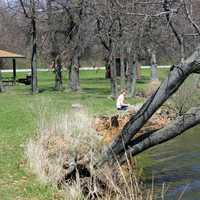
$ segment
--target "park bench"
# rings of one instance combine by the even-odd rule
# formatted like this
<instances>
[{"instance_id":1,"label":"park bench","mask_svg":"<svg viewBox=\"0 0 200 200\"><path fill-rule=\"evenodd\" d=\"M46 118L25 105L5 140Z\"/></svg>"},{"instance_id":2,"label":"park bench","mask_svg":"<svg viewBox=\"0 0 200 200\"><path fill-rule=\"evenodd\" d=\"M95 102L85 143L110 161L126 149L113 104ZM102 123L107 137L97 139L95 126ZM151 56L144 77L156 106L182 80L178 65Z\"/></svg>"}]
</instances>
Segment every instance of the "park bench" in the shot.
<instances>
[{"instance_id":1,"label":"park bench","mask_svg":"<svg viewBox=\"0 0 200 200\"><path fill-rule=\"evenodd\" d=\"M3 85L6 86L11 86L15 85L15 79L12 77L4 77L2 80Z\"/></svg>"}]
</instances>

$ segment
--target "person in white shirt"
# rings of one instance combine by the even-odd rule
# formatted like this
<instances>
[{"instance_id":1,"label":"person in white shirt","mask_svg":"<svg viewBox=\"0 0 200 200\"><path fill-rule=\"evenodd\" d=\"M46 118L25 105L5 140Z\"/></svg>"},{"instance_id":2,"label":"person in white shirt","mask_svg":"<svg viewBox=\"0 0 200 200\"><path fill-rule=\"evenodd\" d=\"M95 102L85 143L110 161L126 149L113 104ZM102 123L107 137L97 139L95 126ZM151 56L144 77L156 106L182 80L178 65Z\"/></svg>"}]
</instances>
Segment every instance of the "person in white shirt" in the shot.
<instances>
[{"instance_id":1,"label":"person in white shirt","mask_svg":"<svg viewBox=\"0 0 200 200\"><path fill-rule=\"evenodd\" d=\"M125 103L124 104L125 97L127 93L127 91L126 90L122 90L119 96L118 96L116 104L117 110L127 110L129 105Z\"/></svg>"}]
</instances>

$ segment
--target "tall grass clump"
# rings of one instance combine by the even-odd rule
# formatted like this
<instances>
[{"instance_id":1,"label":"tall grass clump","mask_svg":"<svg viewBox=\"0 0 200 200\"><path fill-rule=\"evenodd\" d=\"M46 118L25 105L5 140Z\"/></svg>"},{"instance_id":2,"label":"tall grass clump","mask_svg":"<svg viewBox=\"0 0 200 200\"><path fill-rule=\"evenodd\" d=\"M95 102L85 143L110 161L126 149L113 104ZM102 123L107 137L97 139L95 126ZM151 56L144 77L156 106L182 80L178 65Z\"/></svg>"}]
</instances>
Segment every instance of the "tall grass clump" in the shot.
<instances>
[{"instance_id":1,"label":"tall grass clump","mask_svg":"<svg viewBox=\"0 0 200 200\"><path fill-rule=\"evenodd\" d=\"M101 155L102 145L102 138L98 134L93 127L94 120L90 116L83 108L75 108L68 112L63 114L59 113L49 116L45 107L40 106L35 110L38 114L38 127L36 136L28 141L25 147L25 151L28 162L33 173L39 178L41 182L51 184L62 190L64 195L64 199L69 200L86 200L90 199L105 200L111 200L115 199L122 200L153 200L153 191L145 189L136 175L134 168L128 161L125 168L118 164L114 166L105 165L103 168L97 169L92 168Z\"/></svg>"},{"instance_id":2,"label":"tall grass clump","mask_svg":"<svg viewBox=\"0 0 200 200\"><path fill-rule=\"evenodd\" d=\"M100 137L92 127L92 119L87 112L82 109L77 110L75 109L67 113L59 114L55 114L50 117L47 115L46 108L40 107L38 115L39 116L37 133L36 137L30 139L25 147L25 151L30 167L32 170L42 182L56 184L62 177L66 173L63 168L64 165L68 165L76 160L84 159L85 156L97 159L99 154L100 142Z\"/></svg>"}]
</instances>

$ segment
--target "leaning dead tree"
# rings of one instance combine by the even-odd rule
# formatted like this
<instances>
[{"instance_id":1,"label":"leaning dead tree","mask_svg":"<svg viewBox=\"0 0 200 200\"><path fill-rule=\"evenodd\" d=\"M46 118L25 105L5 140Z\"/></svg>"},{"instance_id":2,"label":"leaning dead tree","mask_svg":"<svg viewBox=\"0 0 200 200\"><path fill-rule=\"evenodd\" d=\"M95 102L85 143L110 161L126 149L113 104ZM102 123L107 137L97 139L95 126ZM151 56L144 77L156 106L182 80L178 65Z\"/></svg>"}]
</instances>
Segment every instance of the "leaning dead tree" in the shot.
<instances>
[{"instance_id":1,"label":"leaning dead tree","mask_svg":"<svg viewBox=\"0 0 200 200\"><path fill-rule=\"evenodd\" d=\"M130 120L123 128L120 135L116 138L105 152L101 162L101 164L107 161L114 161L117 155L124 155L119 158L123 161L126 160L122 157L126 157L126 152L134 155L147 149L155 145L170 139L174 137L188 129L198 124L199 122L199 109L193 109L187 113L190 115L193 115L193 117L188 117L183 116L170 124L166 127L153 134L152 136L147 138L139 143L135 147L134 139L133 139L136 134L151 117L178 89L182 84L190 75L195 73L200 74L200 45L191 56L182 64L172 66L168 75L161 85L153 95L146 101L142 107ZM138 150L132 150L136 148ZM194 112L198 111L197 113ZM187 119L183 120L180 119Z\"/></svg>"},{"instance_id":2,"label":"leaning dead tree","mask_svg":"<svg viewBox=\"0 0 200 200\"><path fill-rule=\"evenodd\" d=\"M128 147L124 155L118 155L117 158L121 164L127 162L127 158L129 158L138 154L143 151L159 144L163 143L176 137L180 135L186 131L187 130L199 124L200 124L200 107L193 107L195 108L191 108L188 112L181 116L180 116L165 127L153 133L146 134L146 137L143 136L142 141L140 137L135 140L131 141L128 145Z\"/></svg>"}]
</instances>

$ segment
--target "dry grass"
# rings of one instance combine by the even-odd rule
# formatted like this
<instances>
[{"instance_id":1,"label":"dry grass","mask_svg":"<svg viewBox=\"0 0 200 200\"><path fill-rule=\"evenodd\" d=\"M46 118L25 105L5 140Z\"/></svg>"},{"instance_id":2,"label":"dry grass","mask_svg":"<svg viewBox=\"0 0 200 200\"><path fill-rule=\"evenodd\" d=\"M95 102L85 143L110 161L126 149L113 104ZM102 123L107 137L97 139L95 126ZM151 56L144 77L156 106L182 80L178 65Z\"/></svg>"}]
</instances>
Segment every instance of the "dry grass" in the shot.
<instances>
[{"instance_id":1,"label":"dry grass","mask_svg":"<svg viewBox=\"0 0 200 200\"><path fill-rule=\"evenodd\" d=\"M36 138L30 140L27 144L25 150L31 169L43 183L49 183L58 187L58 183L62 183L61 190L62 188L65 200L85 200L89 199L108 200L114 199L123 200L153 200L153 191L145 189L136 175L135 171L130 163L124 168L119 165L112 167L105 166L105 168L96 170L93 169L93 162L97 161L100 155L102 147L102 139L92 127L93 119L89 116L87 112L82 109L75 109L68 113L56 115L51 119L46 117L46 111L41 107L39 112L40 118L38 122L38 133ZM85 177L80 174L78 170L76 170L75 178L69 181L63 179L64 175L69 171L71 164L75 163L78 160L84 160L86 154L90 161L87 167L92 175Z\"/></svg>"},{"instance_id":2,"label":"dry grass","mask_svg":"<svg viewBox=\"0 0 200 200\"><path fill-rule=\"evenodd\" d=\"M67 114L60 114L55 116L51 119L45 120L46 112L41 108L40 115L40 119L38 122L38 133L36 138L30 140L26 146L25 150L30 166L34 173L38 176L41 181L46 183L48 182L56 184L63 174L63 165L67 163L64 162L68 161L71 162L72 160L82 158L87 154L96 159L98 154L100 146L100 137L92 127L92 120L86 112L82 110L77 111L73 110Z\"/></svg>"}]
</instances>

